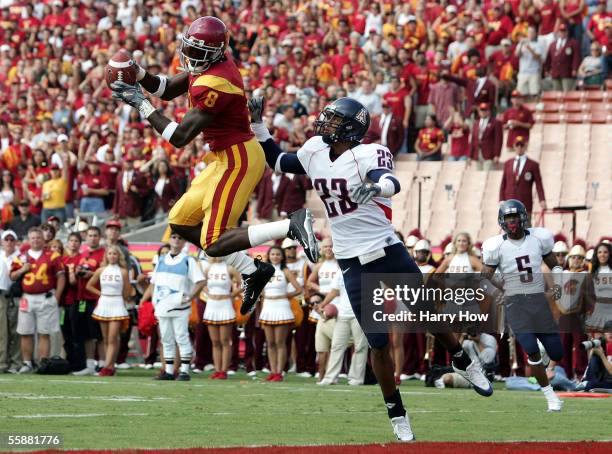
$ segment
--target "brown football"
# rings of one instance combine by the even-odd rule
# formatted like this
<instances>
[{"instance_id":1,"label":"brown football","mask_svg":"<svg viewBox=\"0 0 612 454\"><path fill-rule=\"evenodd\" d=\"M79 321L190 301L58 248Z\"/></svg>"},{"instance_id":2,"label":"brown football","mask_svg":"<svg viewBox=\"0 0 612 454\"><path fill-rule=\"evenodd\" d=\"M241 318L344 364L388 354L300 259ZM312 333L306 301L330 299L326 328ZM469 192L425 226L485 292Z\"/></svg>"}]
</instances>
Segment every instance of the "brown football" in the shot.
<instances>
[{"instance_id":1,"label":"brown football","mask_svg":"<svg viewBox=\"0 0 612 454\"><path fill-rule=\"evenodd\" d=\"M139 69L132 59L130 53L124 49L122 49L115 53L105 67L105 77L106 81L109 86L116 81L122 81L133 86L136 82L136 77Z\"/></svg>"}]
</instances>

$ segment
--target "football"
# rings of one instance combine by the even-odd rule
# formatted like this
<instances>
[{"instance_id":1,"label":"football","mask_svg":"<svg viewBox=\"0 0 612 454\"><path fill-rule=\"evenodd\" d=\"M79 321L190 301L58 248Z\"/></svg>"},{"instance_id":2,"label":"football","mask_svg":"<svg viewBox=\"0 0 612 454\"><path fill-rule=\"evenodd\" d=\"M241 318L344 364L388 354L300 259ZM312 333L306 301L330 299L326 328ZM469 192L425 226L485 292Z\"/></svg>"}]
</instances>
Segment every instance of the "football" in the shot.
<instances>
[{"instance_id":1,"label":"football","mask_svg":"<svg viewBox=\"0 0 612 454\"><path fill-rule=\"evenodd\" d=\"M138 67L133 60L129 52L124 49L121 49L112 56L105 68L105 77L106 81L109 86L116 81L122 81L133 86L135 84L138 71Z\"/></svg>"}]
</instances>

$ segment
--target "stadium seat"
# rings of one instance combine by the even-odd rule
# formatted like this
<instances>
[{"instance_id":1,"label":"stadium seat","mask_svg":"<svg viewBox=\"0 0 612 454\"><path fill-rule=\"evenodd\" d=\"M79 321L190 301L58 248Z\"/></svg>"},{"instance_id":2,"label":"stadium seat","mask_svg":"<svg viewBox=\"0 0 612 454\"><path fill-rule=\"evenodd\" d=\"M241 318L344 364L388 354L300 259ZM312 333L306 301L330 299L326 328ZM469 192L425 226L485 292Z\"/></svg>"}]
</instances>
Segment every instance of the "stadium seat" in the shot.
<instances>
[{"instance_id":1,"label":"stadium seat","mask_svg":"<svg viewBox=\"0 0 612 454\"><path fill-rule=\"evenodd\" d=\"M563 92L559 91L546 91L542 93L542 98L541 96L542 101L557 101L563 97Z\"/></svg>"},{"instance_id":2,"label":"stadium seat","mask_svg":"<svg viewBox=\"0 0 612 454\"><path fill-rule=\"evenodd\" d=\"M557 113L546 113L542 115L541 120L545 123L559 123L561 120L561 116Z\"/></svg>"},{"instance_id":3,"label":"stadium seat","mask_svg":"<svg viewBox=\"0 0 612 454\"><path fill-rule=\"evenodd\" d=\"M600 103L604 101L604 100L608 98L607 92L601 91L603 90L597 90L595 91L587 91L585 100L590 103Z\"/></svg>"},{"instance_id":4,"label":"stadium seat","mask_svg":"<svg viewBox=\"0 0 612 454\"><path fill-rule=\"evenodd\" d=\"M573 102L582 101L585 97L585 92L583 91L573 90L575 91L571 91L564 93L563 92L562 99L566 102Z\"/></svg>"},{"instance_id":5,"label":"stadium seat","mask_svg":"<svg viewBox=\"0 0 612 454\"><path fill-rule=\"evenodd\" d=\"M566 117L565 116L565 121L568 123L590 123L590 114L588 113L568 113Z\"/></svg>"},{"instance_id":6,"label":"stadium seat","mask_svg":"<svg viewBox=\"0 0 612 454\"><path fill-rule=\"evenodd\" d=\"M612 112L601 110L603 111L592 111L591 114L590 119L591 123L601 124L606 123L612 123Z\"/></svg>"},{"instance_id":7,"label":"stadium seat","mask_svg":"<svg viewBox=\"0 0 612 454\"><path fill-rule=\"evenodd\" d=\"M560 102L544 102L542 110L545 113L557 113L562 111L564 107L564 104Z\"/></svg>"},{"instance_id":8,"label":"stadium seat","mask_svg":"<svg viewBox=\"0 0 612 454\"><path fill-rule=\"evenodd\" d=\"M589 104L581 102L566 102L563 106L563 111L570 113L582 112L589 109Z\"/></svg>"}]
</instances>

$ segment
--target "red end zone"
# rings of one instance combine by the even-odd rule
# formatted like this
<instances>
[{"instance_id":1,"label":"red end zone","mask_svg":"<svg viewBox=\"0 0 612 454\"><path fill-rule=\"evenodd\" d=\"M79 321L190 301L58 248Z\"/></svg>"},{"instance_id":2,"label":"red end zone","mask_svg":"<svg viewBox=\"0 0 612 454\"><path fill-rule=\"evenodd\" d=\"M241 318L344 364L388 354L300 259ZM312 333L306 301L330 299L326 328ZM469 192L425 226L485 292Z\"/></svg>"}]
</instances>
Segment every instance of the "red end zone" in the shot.
<instances>
[{"instance_id":1,"label":"red end zone","mask_svg":"<svg viewBox=\"0 0 612 454\"><path fill-rule=\"evenodd\" d=\"M102 453L140 454L158 453L163 454L209 454L213 453L226 454L342 454L348 453L355 454L391 454L410 453L427 454L451 452L455 454L506 453L524 453L537 454L565 452L569 453L608 454L612 451L612 442L485 442L481 443L465 442L419 442L403 444L398 443L384 444L354 445L289 446L241 447L223 448L152 449L98 450L70 450L71 453L95 454ZM59 454L64 451L52 450L36 452L40 453Z\"/></svg>"}]
</instances>

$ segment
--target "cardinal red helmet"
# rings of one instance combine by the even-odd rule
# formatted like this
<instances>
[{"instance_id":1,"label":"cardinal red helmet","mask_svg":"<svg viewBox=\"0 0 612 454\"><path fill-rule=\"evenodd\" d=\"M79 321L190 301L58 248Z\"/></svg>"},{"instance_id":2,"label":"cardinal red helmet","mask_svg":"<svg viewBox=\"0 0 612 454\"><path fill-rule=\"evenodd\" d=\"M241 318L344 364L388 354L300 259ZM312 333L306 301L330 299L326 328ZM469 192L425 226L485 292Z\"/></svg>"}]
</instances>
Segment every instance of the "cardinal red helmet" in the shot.
<instances>
[{"instance_id":1,"label":"cardinal red helmet","mask_svg":"<svg viewBox=\"0 0 612 454\"><path fill-rule=\"evenodd\" d=\"M229 41L229 33L226 26L220 19L210 16L206 16L197 19L190 26L187 32L182 38L181 46L179 51L180 55L181 65L192 74L200 74L209 69L211 65L221 60L223 57Z\"/></svg>"}]
</instances>

